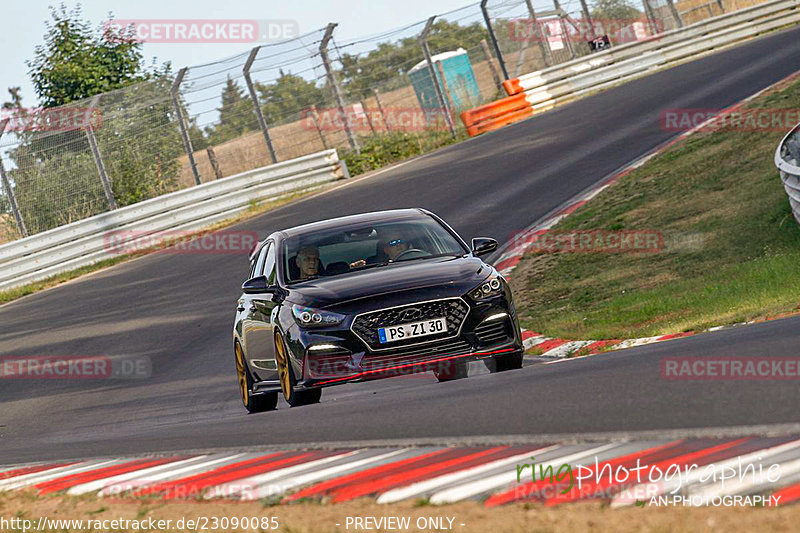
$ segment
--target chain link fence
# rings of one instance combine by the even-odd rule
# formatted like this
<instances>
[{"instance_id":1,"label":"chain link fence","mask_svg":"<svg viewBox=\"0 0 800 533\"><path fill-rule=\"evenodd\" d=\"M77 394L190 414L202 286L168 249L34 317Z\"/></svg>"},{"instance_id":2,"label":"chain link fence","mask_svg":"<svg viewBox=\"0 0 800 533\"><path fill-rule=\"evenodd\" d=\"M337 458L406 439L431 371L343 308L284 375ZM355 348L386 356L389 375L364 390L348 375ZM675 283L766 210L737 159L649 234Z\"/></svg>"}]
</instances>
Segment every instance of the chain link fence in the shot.
<instances>
[{"instance_id":1,"label":"chain link fence","mask_svg":"<svg viewBox=\"0 0 800 533\"><path fill-rule=\"evenodd\" d=\"M0 176L0 244L170 192L329 148L360 155L355 173L379 166L381 161L427 151L464 133L457 116L461 111L504 96L501 81L592 53L596 50L648 36L754 4L760 0L638 0L627 4L608 0L484 0L398 29L351 40L337 40L335 23L283 42L264 44L225 59L185 68L156 79L57 108L29 112L19 111L0 128Z\"/></svg>"}]
</instances>

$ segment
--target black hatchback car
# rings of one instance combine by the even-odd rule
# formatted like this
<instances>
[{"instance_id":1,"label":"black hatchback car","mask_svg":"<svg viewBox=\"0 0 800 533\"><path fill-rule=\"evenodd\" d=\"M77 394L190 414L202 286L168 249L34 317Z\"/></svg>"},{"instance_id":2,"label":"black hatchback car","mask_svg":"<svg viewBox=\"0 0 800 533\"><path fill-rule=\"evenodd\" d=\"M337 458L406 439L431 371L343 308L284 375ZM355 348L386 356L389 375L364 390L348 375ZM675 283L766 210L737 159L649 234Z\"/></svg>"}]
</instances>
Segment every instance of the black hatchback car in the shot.
<instances>
[{"instance_id":1,"label":"black hatchback car","mask_svg":"<svg viewBox=\"0 0 800 533\"><path fill-rule=\"evenodd\" d=\"M491 370L502 371L522 367L523 357L522 339L510 289L501 274L478 258L498 248L495 239L474 238L470 248L442 219L424 209L405 209L362 214L313 223L273 233L251 253L249 279L243 284L234 326L233 343L241 399L250 413L276 408L279 392L291 406L319 402L323 386L430 371L442 382L466 376L467 361L483 359Z\"/></svg>"}]
</instances>

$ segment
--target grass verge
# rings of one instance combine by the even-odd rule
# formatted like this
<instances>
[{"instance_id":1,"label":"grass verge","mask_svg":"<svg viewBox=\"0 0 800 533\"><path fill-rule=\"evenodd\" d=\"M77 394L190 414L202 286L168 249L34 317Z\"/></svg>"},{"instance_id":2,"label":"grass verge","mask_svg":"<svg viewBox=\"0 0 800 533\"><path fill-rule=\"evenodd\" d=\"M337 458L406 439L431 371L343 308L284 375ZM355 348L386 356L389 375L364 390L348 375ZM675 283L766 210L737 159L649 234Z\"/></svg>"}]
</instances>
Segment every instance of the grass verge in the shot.
<instances>
[{"instance_id":1,"label":"grass verge","mask_svg":"<svg viewBox=\"0 0 800 533\"><path fill-rule=\"evenodd\" d=\"M696 133L661 153L614 184L553 228L553 232L637 230L661 232L664 247L657 253L527 253L514 272L511 280L524 326L545 335L576 339L628 338L706 329L713 326L763 318L796 310L800 301L800 286L795 281L800 261L800 228L794 220L772 157L784 131L719 131ZM800 81L791 81L749 102L747 108L796 109L800 100Z\"/></svg>"}]
</instances>

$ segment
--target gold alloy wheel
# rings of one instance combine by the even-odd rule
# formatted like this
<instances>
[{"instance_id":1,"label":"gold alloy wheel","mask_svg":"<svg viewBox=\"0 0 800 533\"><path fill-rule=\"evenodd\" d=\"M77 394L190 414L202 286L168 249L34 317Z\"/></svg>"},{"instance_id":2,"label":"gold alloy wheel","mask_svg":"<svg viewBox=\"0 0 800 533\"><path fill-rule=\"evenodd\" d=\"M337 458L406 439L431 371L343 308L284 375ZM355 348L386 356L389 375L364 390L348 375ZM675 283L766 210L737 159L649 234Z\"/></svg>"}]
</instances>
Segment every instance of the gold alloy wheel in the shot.
<instances>
[{"instance_id":1,"label":"gold alloy wheel","mask_svg":"<svg viewBox=\"0 0 800 533\"><path fill-rule=\"evenodd\" d=\"M235 351L236 367L240 393L241 398L244 405L247 406L249 402L249 394L243 353L241 347L238 342L235 345Z\"/></svg>"},{"instance_id":2,"label":"gold alloy wheel","mask_svg":"<svg viewBox=\"0 0 800 533\"><path fill-rule=\"evenodd\" d=\"M276 359L281 387L285 400L289 402L292 396L292 389L289 368L289 364L284 343L281 334L277 333L275 337Z\"/></svg>"}]
</instances>

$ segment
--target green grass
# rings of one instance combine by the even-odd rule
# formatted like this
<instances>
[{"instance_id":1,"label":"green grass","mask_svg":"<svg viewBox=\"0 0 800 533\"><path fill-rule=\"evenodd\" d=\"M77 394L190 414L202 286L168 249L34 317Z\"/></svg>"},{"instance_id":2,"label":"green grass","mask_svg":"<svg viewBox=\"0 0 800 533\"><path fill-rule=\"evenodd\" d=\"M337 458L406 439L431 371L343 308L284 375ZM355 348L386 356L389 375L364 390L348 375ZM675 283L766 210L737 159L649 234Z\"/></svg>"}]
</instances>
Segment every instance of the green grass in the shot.
<instances>
[{"instance_id":1,"label":"green grass","mask_svg":"<svg viewBox=\"0 0 800 533\"><path fill-rule=\"evenodd\" d=\"M524 327L547 335L578 339L628 338L703 329L788 312L797 308L800 301L800 285L795 281L800 270L800 229L793 217L772 156L784 132L720 131L693 135L649 161L609 188L555 227L555 231L586 230L659 230L664 238L664 247L659 253L571 253L526 255L511 277ZM800 81L754 100L748 107L797 108L800 103Z\"/></svg>"}]
</instances>

